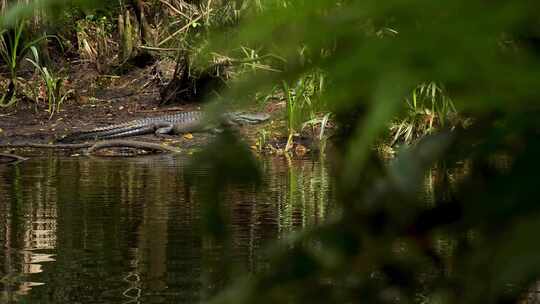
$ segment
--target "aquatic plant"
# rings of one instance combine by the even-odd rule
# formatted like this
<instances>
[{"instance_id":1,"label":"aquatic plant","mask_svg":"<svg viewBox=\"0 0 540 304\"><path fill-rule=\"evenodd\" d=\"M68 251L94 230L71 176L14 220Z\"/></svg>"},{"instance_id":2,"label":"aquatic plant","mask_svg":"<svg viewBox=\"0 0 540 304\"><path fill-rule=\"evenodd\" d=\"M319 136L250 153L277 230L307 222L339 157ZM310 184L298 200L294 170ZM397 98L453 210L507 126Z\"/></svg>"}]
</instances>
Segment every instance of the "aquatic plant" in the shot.
<instances>
[{"instance_id":1,"label":"aquatic plant","mask_svg":"<svg viewBox=\"0 0 540 304\"><path fill-rule=\"evenodd\" d=\"M282 90L284 95L286 107L286 116L288 132L288 138L287 145L285 149L287 151L291 148L293 136L301 131L308 126L314 126L320 123L321 129L319 136L321 140L329 115L326 113L320 115L321 112L327 110L324 98L321 97L324 91L325 81L325 76L323 72L319 71L315 71L299 78L293 87L289 86L284 80Z\"/></svg>"}]
</instances>

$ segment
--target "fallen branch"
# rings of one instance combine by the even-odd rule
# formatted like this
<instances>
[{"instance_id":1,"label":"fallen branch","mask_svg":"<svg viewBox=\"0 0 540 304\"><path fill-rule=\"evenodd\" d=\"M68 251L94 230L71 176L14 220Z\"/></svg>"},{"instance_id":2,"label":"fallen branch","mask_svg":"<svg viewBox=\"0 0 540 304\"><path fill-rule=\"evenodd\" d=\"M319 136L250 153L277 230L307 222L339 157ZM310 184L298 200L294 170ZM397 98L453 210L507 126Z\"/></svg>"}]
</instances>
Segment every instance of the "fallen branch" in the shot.
<instances>
[{"instance_id":1,"label":"fallen branch","mask_svg":"<svg viewBox=\"0 0 540 304\"><path fill-rule=\"evenodd\" d=\"M110 140L108 141L104 141L98 142L93 145L86 150L86 154L91 154L98 150L106 148L118 147L125 148L132 148L152 150L164 152L175 153L180 153L182 150L164 145L139 141L123 140Z\"/></svg>"},{"instance_id":2,"label":"fallen branch","mask_svg":"<svg viewBox=\"0 0 540 304\"><path fill-rule=\"evenodd\" d=\"M28 158L23 157L13 154L4 153L0 153L0 158L7 158L9 163L14 162L24 161L28 159Z\"/></svg>"},{"instance_id":3,"label":"fallen branch","mask_svg":"<svg viewBox=\"0 0 540 304\"><path fill-rule=\"evenodd\" d=\"M164 145L139 141L123 140L108 140L95 143L58 144L33 143L27 142L10 144L0 143L0 147L13 148L33 148L56 149L81 149L88 148L85 153L90 154L101 149L115 147L123 147L130 148L145 149L173 153L180 153L182 150ZM5 154L0 154L1 157Z\"/></svg>"},{"instance_id":4,"label":"fallen branch","mask_svg":"<svg viewBox=\"0 0 540 304\"><path fill-rule=\"evenodd\" d=\"M57 149L79 149L91 147L93 145L90 143L66 144L53 144L39 143L23 142L21 143L0 143L0 147L13 148L34 148Z\"/></svg>"}]
</instances>

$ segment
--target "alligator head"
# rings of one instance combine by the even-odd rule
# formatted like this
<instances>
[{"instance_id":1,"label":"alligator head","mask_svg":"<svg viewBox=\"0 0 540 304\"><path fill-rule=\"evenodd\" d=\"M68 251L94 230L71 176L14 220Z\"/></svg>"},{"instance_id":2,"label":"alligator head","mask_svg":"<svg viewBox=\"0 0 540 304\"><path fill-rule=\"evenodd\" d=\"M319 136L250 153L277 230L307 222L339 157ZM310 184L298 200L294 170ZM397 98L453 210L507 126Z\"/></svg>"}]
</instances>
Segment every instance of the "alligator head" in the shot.
<instances>
[{"instance_id":1,"label":"alligator head","mask_svg":"<svg viewBox=\"0 0 540 304\"><path fill-rule=\"evenodd\" d=\"M238 124L254 124L261 123L270 119L270 115L265 113L250 113L239 112L235 112L231 113L228 113L225 118L231 122Z\"/></svg>"}]
</instances>

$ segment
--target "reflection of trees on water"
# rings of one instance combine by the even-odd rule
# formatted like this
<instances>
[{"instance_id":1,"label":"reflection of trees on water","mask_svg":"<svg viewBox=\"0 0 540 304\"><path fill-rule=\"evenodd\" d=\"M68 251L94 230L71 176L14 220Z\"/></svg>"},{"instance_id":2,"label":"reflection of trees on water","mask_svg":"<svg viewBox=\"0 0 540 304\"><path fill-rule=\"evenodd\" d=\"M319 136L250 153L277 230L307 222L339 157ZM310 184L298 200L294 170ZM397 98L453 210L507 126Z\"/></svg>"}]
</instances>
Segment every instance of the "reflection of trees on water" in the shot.
<instances>
[{"instance_id":1,"label":"reflection of trees on water","mask_svg":"<svg viewBox=\"0 0 540 304\"><path fill-rule=\"evenodd\" d=\"M0 174L1 178L0 197L13 199L3 202L0 212L0 221L2 229L0 231L4 251L0 258L4 266L3 273L0 273L3 286L3 298L13 302L18 296L25 295L35 286L39 286L44 283L27 280L26 275L42 273L42 263L54 261L54 256L40 251L54 248L56 239L56 217L55 198L56 194L52 188L44 187L44 180L51 174L35 175L23 183L20 178L25 172L17 166L7 168ZM55 163L51 163L50 170L54 170Z\"/></svg>"},{"instance_id":2,"label":"reflection of trees on water","mask_svg":"<svg viewBox=\"0 0 540 304\"><path fill-rule=\"evenodd\" d=\"M225 267L237 273L241 270L260 271L266 267L266 256L263 250L269 241L289 231L316 224L324 219L329 199L329 184L326 167L318 161L302 160L270 159L262 162L266 186L258 190L250 187L229 189L226 194L230 217L231 243L225 246L202 236L199 227L200 205L194 200L198 185L186 186L183 169L185 160L166 156L157 158L121 159L58 158L35 159L21 165L0 170L0 196L6 198L6 204L0 204L0 238L5 245L1 257L1 278L9 278L2 286L4 300L12 300L24 294L31 299L44 302L115 302L136 303L150 300L157 303L170 301L195 302L213 293L224 283L219 278L224 254L230 255L232 264ZM30 288L40 282L46 283L38 287Z\"/></svg>"},{"instance_id":3,"label":"reflection of trees on water","mask_svg":"<svg viewBox=\"0 0 540 304\"><path fill-rule=\"evenodd\" d=\"M0 283L2 287L0 298L1 302L9 302L13 301L14 295L11 280L12 275L15 271L13 268L12 255L11 257L12 237L11 232L13 227L11 221L11 204L5 203L0 204L0 220L2 224L0 227L0 243L4 244L0 256L0 264L4 266L0 270L0 276L1 280ZM0 197L8 197L7 177L3 175L4 171L0 171L0 193ZM1 170L7 168L0 167Z\"/></svg>"}]
</instances>

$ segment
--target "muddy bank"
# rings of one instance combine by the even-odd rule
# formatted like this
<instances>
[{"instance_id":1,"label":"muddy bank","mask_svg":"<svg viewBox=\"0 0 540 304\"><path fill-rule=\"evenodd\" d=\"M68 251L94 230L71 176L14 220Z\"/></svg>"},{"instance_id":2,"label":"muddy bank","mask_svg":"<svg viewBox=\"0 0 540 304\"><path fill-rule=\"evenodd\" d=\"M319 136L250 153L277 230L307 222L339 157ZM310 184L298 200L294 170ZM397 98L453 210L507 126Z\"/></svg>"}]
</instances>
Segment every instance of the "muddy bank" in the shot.
<instances>
[{"instance_id":1,"label":"muddy bank","mask_svg":"<svg viewBox=\"0 0 540 304\"><path fill-rule=\"evenodd\" d=\"M86 130L141 118L169 114L180 111L194 111L201 110L201 104L192 103L163 106L159 105L160 98L159 89L152 77L154 67L135 69L124 76L101 75L83 66L74 66L67 82L73 92L72 98L63 104L59 112L50 117L46 104L22 99L14 106L7 108L0 108L0 145L18 145L26 143L49 144L70 133L78 131ZM157 136L151 134L142 136L129 137L132 139L145 142L158 143L184 148L192 148L200 146L215 134L203 133ZM256 145L258 130L268 124L253 126L243 126L238 130L246 139L251 146ZM263 111L275 116L279 109L275 105L266 109L254 109L254 111ZM35 150L35 148L20 148L0 147L0 151L21 150Z\"/></svg>"},{"instance_id":2,"label":"muddy bank","mask_svg":"<svg viewBox=\"0 0 540 304\"><path fill-rule=\"evenodd\" d=\"M87 130L142 118L169 114L181 111L199 111L202 105L193 101L188 103L182 102L164 106L160 105L160 84L155 80L156 69L167 70L166 64L159 63L143 68L136 68L123 75L103 75L84 65L69 65L68 78L65 84L72 92L69 100L62 104L60 111L51 117L45 102L37 102L22 97L16 105L8 108L0 108L0 147L0 151L20 153L24 155L36 153L37 148L5 147L9 145L19 145L27 143L49 144L73 132ZM277 97L275 100L265 101L264 105L256 106L247 110L253 112L263 112L271 115L271 120L262 124L241 126L236 129L252 149L260 153L281 154L286 150L298 155L318 151L319 147L312 135L318 133L317 129L311 134L299 134L292 137L288 145L287 123L284 119L285 102ZM216 134L209 133L196 133L192 134L156 136L152 134L132 137L128 139L152 143L157 143L184 149L193 149L201 146ZM135 151L116 151L114 155L136 155ZM77 153L79 149L65 149L64 153ZM26 84L32 86L30 81Z\"/></svg>"},{"instance_id":3,"label":"muddy bank","mask_svg":"<svg viewBox=\"0 0 540 304\"><path fill-rule=\"evenodd\" d=\"M74 66L72 73L67 81L73 93L70 99L62 105L60 111L52 116L46 111L47 105L43 102L41 103L22 98L14 107L0 108L0 143L24 141L50 142L70 132L84 130L138 118L163 114L173 111L190 111L199 109L198 105L159 107L159 92L157 86L151 83L150 68L140 69L135 70L124 76L101 75L83 66Z\"/></svg>"}]
</instances>

